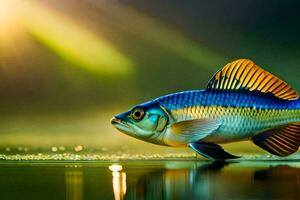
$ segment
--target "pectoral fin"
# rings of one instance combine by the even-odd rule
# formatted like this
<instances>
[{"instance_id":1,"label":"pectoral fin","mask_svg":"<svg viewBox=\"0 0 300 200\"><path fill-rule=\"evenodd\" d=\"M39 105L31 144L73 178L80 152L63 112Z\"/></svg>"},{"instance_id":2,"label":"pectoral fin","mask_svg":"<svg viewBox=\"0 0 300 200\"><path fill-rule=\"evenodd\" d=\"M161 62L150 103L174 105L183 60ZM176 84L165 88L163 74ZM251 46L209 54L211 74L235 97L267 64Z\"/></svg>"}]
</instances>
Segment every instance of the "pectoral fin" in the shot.
<instances>
[{"instance_id":1,"label":"pectoral fin","mask_svg":"<svg viewBox=\"0 0 300 200\"><path fill-rule=\"evenodd\" d=\"M222 160L233 159L240 158L227 152L220 146L216 144L210 143L193 143L188 145L191 148L201 155L209 159L218 160Z\"/></svg>"},{"instance_id":2,"label":"pectoral fin","mask_svg":"<svg viewBox=\"0 0 300 200\"><path fill-rule=\"evenodd\" d=\"M281 126L264 132L253 137L252 139L255 144L260 147L272 154L280 156L287 156L291 154L296 152L298 150L300 143L300 122L296 122L298 123L292 123Z\"/></svg>"},{"instance_id":3,"label":"pectoral fin","mask_svg":"<svg viewBox=\"0 0 300 200\"><path fill-rule=\"evenodd\" d=\"M218 120L213 119L203 118L204 119L199 119L183 121L176 123L172 124L170 128L172 135L172 140L187 144L192 143L194 143L204 138L210 134L218 129L221 124Z\"/></svg>"}]
</instances>

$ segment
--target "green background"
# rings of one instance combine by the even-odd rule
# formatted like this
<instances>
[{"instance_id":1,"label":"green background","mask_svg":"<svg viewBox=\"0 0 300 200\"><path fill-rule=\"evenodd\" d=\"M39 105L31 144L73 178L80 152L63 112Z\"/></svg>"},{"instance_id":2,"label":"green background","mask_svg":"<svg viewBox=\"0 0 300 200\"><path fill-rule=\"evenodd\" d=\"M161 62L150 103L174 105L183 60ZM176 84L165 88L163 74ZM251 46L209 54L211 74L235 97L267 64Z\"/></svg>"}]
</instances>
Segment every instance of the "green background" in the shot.
<instances>
[{"instance_id":1,"label":"green background","mask_svg":"<svg viewBox=\"0 0 300 200\"><path fill-rule=\"evenodd\" d=\"M53 0L34 1L2 0L0 5L0 139L1 151L5 153L15 152L24 153L40 151L51 151L55 147L63 147L71 152L77 145L81 145L90 152L96 151L113 152L171 153L184 151L147 144L119 133L110 126L110 118L116 114L124 111L137 104L159 96L178 91L205 88L207 82L216 71L228 62L240 58L249 58L264 68L287 81L296 89L300 89L299 71L300 53L299 2L295 1L201 1L197 0L186 2L178 0L152 1L137 0L109 1L86 0L82 1L76 0L57 1ZM261 151L249 143L240 145L230 145L230 150L246 152Z\"/></svg>"}]
</instances>

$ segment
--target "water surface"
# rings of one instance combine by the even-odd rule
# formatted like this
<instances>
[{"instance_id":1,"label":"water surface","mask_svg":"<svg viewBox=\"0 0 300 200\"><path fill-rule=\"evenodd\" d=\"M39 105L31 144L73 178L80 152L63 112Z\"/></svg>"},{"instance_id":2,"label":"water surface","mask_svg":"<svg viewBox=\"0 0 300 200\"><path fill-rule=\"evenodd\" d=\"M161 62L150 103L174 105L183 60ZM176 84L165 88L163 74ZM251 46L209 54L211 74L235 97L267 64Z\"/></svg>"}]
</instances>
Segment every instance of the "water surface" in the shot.
<instances>
[{"instance_id":1,"label":"water surface","mask_svg":"<svg viewBox=\"0 0 300 200\"><path fill-rule=\"evenodd\" d=\"M163 199L300 199L300 161L244 161L232 163L228 163L204 161L140 161L104 162L82 162L78 161L74 162L18 162L2 161L0 164L0 183L1 199L28 199L32 200L39 199L57 199L77 200L90 199L100 199L107 200L114 199L118 200L125 199L131 200L136 199L158 200Z\"/></svg>"}]
</instances>

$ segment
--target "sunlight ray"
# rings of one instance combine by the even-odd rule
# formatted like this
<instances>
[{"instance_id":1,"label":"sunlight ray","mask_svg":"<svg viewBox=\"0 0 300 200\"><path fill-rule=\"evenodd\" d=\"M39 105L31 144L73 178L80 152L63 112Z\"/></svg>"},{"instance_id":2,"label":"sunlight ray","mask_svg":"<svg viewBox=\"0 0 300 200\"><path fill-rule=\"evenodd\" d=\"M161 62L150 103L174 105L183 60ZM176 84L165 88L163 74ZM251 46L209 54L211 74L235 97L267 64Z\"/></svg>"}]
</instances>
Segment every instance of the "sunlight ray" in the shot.
<instances>
[{"instance_id":1,"label":"sunlight ray","mask_svg":"<svg viewBox=\"0 0 300 200\"><path fill-rule=\"evenodd\" d=\"M109 42L85 28L79 24L72 21L49 8L31 1L18 1L22 6L22 13L21 22L32 35L42 43L58 55L71 63L84 69L92 72L104 75L129 75L134 71L132 61L123 55L112 46Z\"/></svg>"}]
</instances>

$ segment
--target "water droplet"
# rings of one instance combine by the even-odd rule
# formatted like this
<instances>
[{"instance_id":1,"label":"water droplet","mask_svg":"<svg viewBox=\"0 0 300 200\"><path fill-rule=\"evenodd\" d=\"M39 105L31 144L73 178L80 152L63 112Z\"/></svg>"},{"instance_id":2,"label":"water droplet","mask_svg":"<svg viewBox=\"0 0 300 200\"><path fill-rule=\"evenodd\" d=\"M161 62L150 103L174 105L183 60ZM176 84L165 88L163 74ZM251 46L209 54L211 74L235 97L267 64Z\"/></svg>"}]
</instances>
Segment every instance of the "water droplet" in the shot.
<instances>
[{"instance_id":1,"label":"water droplet","mask_svg":"<svg viewBox=\"0 0 300 200\"><path fill-rule=\"evenodd\" d=\"M60 146L59 149L61 151L65 151L67 149L63 146Z\"/></svg>"},{"instance_id":2,"label":"water droplet","mask_svg":"<svg viewBox=\"0 0 300 200\"><path fill-rule=\"evenodd\" d=\"M57 147L53 147L50 149L54 152L57 152L58 150L58 148Z\"/></svg>"},{"instance_id":3,"label":"water droplet","mask_svg":"<svg viewBox=\"0 0 300 200\"><path fill-rule=\"evenodd\" d=\"M77 152L79 152L83 150L83 146L82 145L78 145L74 147L74 150Z\"/></svg>"}]
</instances>

